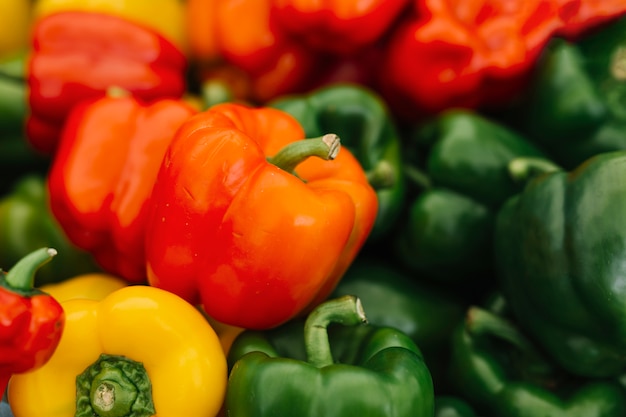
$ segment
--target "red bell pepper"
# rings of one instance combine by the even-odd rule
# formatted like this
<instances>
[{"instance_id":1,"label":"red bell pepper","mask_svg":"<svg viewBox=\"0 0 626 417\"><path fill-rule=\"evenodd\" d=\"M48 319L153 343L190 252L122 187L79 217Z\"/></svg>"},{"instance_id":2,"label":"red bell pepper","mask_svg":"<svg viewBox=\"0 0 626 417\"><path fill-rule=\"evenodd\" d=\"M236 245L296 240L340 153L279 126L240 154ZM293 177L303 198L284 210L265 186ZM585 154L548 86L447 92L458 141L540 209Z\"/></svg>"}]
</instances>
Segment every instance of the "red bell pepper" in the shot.
<instances>
[{"instance_id":1,"label":"red bell pepper","mask_svg":"<svg viewBox=\"0 0 626 417\"><path fill-rule=\"evenodd\" d=\"M38 20L33 30L33 46L27 69L29 92L28 99L31 111L26 127L28 139L34 148L46 154L55 152L64 122L72 107L81 100L102 97L111 86L122 88L146 101L162 98L180 98L185 90L186 58L179 49L154 30L113 15L76 11L52 13Z\"/></svg>"},{"instance_id":2,"label":"red bell pepper","mask_svg":"<svg viewBox=\"0 0 626 417\"><path fill-rule=\"evenodd\" d=\"M0 398L5 391L9 380L12 375L37 369L47 362L54 352L59 342L64 329L65 319L64 311L59 302L49 295L33 288L35 271L50 260L58 252L51 248L43 248L29 254L16 263L7 273L0 271Z\"/></svg>"},{"instance_id":3,"label":"red bell pepper","mask_svg":"<svg viewBox=\"0 0 626 417\"><path fill-rule=\"evenodd\" d=\"M146 231L146 248L149 283L177 294L194 304L201 303L210 317L232 326L261 329L277 326L322 301L329 295L364 243L374 223L378 206L376 195L356 158L345 148L338 149L339 144L334 135L304 140L304 129L291 115L273 108L254 108L229 103L217 105L187 120L178 131L168 150L154 186L152 210ZM319 158L306 158L314 152Z\"/></svg>"},{"instance_id":4,"label":"red bell pepper","mask_svg":"<svg viewBox=\"0 0 626 417\"><path fill-rule=\"evenodd\" d=\"M409 0L370 0L366 1L350 0L338 0L321 2L308 0L272 0L272 16L287 33L309 46L322 51L346 55L351 55L380 41L403 10L409 4Z\"/></svg>"},{"instance_id":5,"label":"red bell pepper","mask_svg":"<svg viewBox=\"0 0 626 417\"><path fill-rule=\"evenodd\" d=\"M626 10L626 2L615 0L517 0L510 1L490 0L469 1L457 0L414 0L413 16L408 16L390 36L381 74L380 87L394 109L404 118L415 119L430 115L452 107L477 108L495 107L511 101L526 85L532 69L548 41L557 34L572 36L621 14Z\"/></svg>"},{"instance_id":6,"label":"red bell pepper","mask_svg":"<svg viewBox=\"0 0 626 417\"><path fill-rule=\"evenodd\" d=\"M105 97L82 102L72 109L62 133L58 151L52 163L48 182L51 210L68 237L77 246L92 253L96 261L107 271L133 282L141 282L146 280L144 249L145 218L150 200L150 193L165 151L175 132L196 110L182 100L162 99L146 104L131 96Z\"/></svg>"}]
</instances>

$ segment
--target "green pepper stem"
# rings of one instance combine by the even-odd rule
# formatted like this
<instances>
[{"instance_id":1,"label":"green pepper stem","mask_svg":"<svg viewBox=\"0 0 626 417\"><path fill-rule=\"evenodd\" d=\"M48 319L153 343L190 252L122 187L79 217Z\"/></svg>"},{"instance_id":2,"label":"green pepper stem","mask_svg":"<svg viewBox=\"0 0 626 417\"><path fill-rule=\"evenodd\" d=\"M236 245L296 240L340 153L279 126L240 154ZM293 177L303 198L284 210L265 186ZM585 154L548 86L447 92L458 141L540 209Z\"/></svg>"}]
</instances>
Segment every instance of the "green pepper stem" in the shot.
<instances>
[{"instance_id":1,"label":"green pepper stem","mask_svg":"<svg viewBox=\"0 0 626 417\"><path fill-rule=\"evenodd\" d=\"M23 291L29 291L34 288L35 274L37 270L51 260L57 253L56 249L50 248L41 248L33 252L32 252L21 259L6 273L4 281L9 287L11 289Z\"/></svg>"},{"instance_id":2,"label":"green pepper stem","mask_svg":"<svg viewBox=\"0 0 626 417\"><path fill-rule=\"evenodd\" d=\"M427 174L418 168L407 164L403 168L404 175L409 179L411 183L421 190L425 190L431 188L432 184L430 179Z\"/></svg>"},{"instance_id":3,"label":"green pepper stem","mask_svg":"<svg viewBox=\"0 0 626 417\"><path fill-rule=\"evenodd\" d=\"M354 325L366 323L367 321L360 299L358 297L350 295L346 295L325 302L316 307L309 315L305 322L304 335L307 358L308 362L319 368L334 364L330 347L328 335L328 328L329 324L334 323L345 325Z\"/></svg>"},{"instance_id":4,"label":"green pepper stem","mask_svg":"<svg viewBox=\"0 0 626 417\"><path fill-rule=\"evenodd\" d=\"M370 185L376 190L386 189L392 187L396 184L397 180L396 175L392 166L389 162L385 160L381 160L373 169L366 172L367 179Z\"/></svg>"},{"instance_id":5,"label":"green pepper stem","mask_svg":"<svg viewBox=\"0 0 626 417\"><path fill-rule=\"evenodd\" d=\"M293 173L297 165L312 156L316 156L325 160L330 160L335 159L340 149L340 137L334 134L326 134L316 138L305 139L290 143L284 147L276 154L272 157L268 158L269 162L288 172Z\"/></svg>"},{"instance_id":6,"label":"green pepper stem","mask_svg":"<svg viewBox=\"0 0 626 417\"><path fill-rule=\"evenodd\" d=\"M152 386L148 374L141 363L122 356L102 354L97 360L76 377L76 417L125 417L129 416L138 417L149 417L156 414L152 397Z\"/></svg>"},{"instance_id":7,"label":"green pepper stem","mask_svg":"<svg viewBox=\"0 0 626 417\"><path fill-rule=\"evenodd\" d=\"M521 184L525 184L534 177L544 174L561 170L561 168L548 159L536 157L518 157L510 161L507 168L510 176L514 182Z\"/></svg>"}]
</instances>

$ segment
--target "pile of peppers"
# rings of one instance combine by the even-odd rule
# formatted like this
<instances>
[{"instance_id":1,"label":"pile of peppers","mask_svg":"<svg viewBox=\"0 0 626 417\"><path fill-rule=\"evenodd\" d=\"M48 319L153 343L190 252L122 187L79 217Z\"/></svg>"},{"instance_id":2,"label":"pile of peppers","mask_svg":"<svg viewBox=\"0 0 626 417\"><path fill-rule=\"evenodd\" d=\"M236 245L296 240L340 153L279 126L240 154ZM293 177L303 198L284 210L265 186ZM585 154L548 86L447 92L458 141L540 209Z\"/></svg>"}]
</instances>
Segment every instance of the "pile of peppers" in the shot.
<instances>
[{"instance_id":1,"label":"pile of peppers","mask_svg":"<svg viewBox=\"0 0 626 417\"><path fill-rule=\"evenodd\" d=\"M281 417L304 416L353 417L625 417L626 407L626 201L626 4L621 0L383 0L327 2L304 0L106 0L11 0L0 8L0 103L0 417Z\"/></svg>"}]
</instances>

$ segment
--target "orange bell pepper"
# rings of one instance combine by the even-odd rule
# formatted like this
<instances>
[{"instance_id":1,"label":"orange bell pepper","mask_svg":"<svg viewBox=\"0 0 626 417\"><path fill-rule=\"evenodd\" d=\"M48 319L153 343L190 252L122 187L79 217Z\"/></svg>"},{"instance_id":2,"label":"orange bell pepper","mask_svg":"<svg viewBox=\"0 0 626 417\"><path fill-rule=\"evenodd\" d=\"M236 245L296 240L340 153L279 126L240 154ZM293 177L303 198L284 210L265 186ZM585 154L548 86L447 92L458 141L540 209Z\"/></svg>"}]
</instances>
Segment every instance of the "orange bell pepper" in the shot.
<instances>
[{"instance_id":1,"label":"orange bell pepper","mask_svg":"<svg viewBox=\"0 0 626 417\"><path fill-rule=\"evenodd\" d=\"M146 104L131 96L108 96L102 98L83 102L74 107L69 116L61 137L59 148L51 166L48 183L51 210L68 237L75 245L93 254L95 259L104 270L132 282L142 282L146 280L144 249L144 231L151 190L163 156L178 127L197 111L183 100L163 99Z\"/></svg>"},{"instance_id":2,"label":"orange bell pepper","mask_svg":"<svg viewBox=\"0 0 626 417\"><path fill-rule=\"evenodd\" d=\"M333 289L364 243L374 223L378 205L376 195L356 158L345 148L339 150L335 135L305 140L303 128L291 115L273 108L254 108L231 103L217 105L188 119L179 129L166 154L153 190L153 202L145 240L149 283L177 294L195 304L202 304L208 315L218 321L232 326L261 329L277 326L325 299ZM322 158L307 158L314 151ZM300 146L311 148L304 152Z\"/></svg>"}]
</instances>

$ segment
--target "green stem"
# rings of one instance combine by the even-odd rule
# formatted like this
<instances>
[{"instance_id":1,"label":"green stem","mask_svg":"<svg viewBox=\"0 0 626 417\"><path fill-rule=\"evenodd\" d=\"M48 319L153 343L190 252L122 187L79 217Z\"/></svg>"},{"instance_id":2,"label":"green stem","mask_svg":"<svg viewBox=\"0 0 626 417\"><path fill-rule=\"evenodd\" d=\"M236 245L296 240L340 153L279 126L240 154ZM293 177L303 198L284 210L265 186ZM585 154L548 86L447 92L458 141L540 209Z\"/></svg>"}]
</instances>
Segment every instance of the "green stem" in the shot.
<instances>
[{"instance_id":1,"label":"green stem","mask_svg":"<svg viewBox=\"0 0 626 417\"><path fill-rule=\"evenodd\" d=\"M269 162L288 172L293 173L297 165L310 157L315 156L327 160L331 160L336 157L340 149L340 138L334 134L326 134L320 137L300 140L289 144L282 148L277 154L272 157L268 158Z\"/></svg>"},{"instance_id":2,"label":"green stem","mask_svg":"<svg viewBox=\"0 0 626 417\"><path fill-rule=\"evenodd\" d=\"M407 164L403 168L404 175L408 178L411 183L421 190L425 190L431 188L432 184L430 179L427 174L418 168Z\"/></svg>"},{"instance_id":3,"label":"green stem","mask_svg":"<svg viewBox=\"0 0 626 417\"><path fill-rule=\"evenodd\" d=\"M547 159L536 157L519 157L510 161L508 165L508 172L513 181L520 184L524 184L534 177L540 175L561 170L559 166Z\"/></svg>"},{"instance_id":4,"label":"green stem","mask_svg":"<svg viewBox=\"0 0 626 417\"><path fill-rule=\"evenodd\" d=\"M4 280L10 289L26 292L31 291L34 287L35 274L37 270L51 260L57 253L56 249L50 248L41 248L27 255L18 261L5 275Z\"/></svg>"},{"instance_id":5,"label":"green stem","mask_svg":"<svg viewBox=\"0 0 626 417\"><path fill-rule=\"evenodd\" d=\"M142 364L133 360L117 355L110 355L102 354L98 359L76 378L76 410L75 417L148 417L156 414L152 397L152 388L150 379Z\"/></svg>"},{"instance_id":6,"label":"green stem","mask_svg":"<svg viewBox=\"0 0 626 417\"><path fill-rule=\"evenodd\" d=\"M366 172L367 179L370 185L376 190L387 189L392 187L396 184L397 180L395 172L391 163L385 160L380 160L373 169Z\"/></svg>"},{"instance_id":7,"label":"green stem","mask_svg":"<svg viewBox=\"0 0 626 417\"><path fill-rule=\"evenodd\" d=\"M357 296L347 295L341 297L335 298L325 302L316 307L309 315L305 323L304 332L305 343L308 362L319 368L334 364L330 347L327 329L330 323L335 323L346 325L354 325L366 323L367 321L360 299Z\"/></svg>"}]
</instances>

